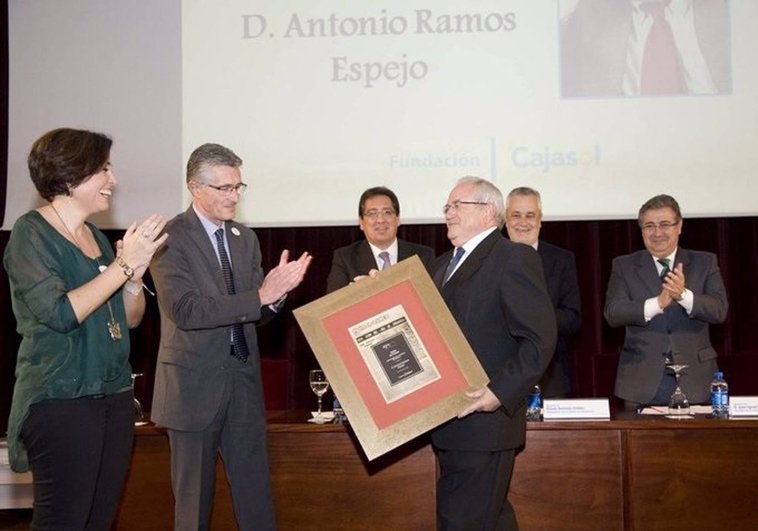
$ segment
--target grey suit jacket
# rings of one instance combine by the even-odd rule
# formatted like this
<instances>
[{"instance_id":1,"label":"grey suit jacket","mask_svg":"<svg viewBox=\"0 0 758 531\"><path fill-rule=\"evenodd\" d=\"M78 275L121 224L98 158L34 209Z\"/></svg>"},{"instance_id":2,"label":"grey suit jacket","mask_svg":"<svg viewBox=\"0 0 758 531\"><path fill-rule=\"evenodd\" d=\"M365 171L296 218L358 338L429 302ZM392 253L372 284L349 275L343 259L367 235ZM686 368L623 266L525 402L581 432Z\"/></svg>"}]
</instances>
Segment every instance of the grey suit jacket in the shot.
<instances>
[{"instance_id":1,"label":"grey suit jacket","mask_svg":"<svg viewBox=\"0 0 758 531\"><path fill-rule=\"evenodd\" d=\"M547 291L539 257L532 247L506 240L496 229L478 245L445 284L441 286L444 274L452 255L452 250L438 258L433 267L433 278L453 316L490 379L488 386L501 402L501 408L491 413L474 413L462 419L449 422L433 432L433 442L438 448L471 451L497 451L519 447L525 440L525 397L533 388L543 373L552 355L556 339L556 325L553 308Z\"/></svg>"},{"instance_id":2,"label":"grey suit jacket","mask_svg":"<svg viewBox=\"0 0 758 531\"><path fill-rule=\"evenodd\" d=\"M717 354L710 341L709 328L710 323L722 323L726 318L728 306L726 292L715 255L707 252L686 250L678 248L674 263L682 263L687 287L694 295L694 306L690 315L676 302L646 323L644 317L644 303L646 299L658 296L662 290L660 279L651 255L645 249L614 259L606 296L604 315L610 326L626 326L625 341L621 351L614 394L625 400L646 404L654 397L665 369L664 353L671 351L676 362L688 365L681 378L682 388L692 403L706 403L709 398L709 384L717 367Z\"/></svg>"},{"instance_id":3,"label":"grey suit jacket","mask_svg":"<svg viewBox=\"0 0 758 531\"><path fill-rule=\"evenodd\" d=\"M330 293L348 285L356 276L365 275L372 269L377 269L377 264L369 244L366 240L359 240L347 246L334 250L332 267L328 276L326 293ZM428 269L434 259L434 251L429 247L398 239L398 262L415 255L419 256L424 266Z\"/></svg>"},{"instance_id":4,"label":"grey suit jacket","mask_svg":"<svg viewBox=\"0 0 758 531\"><path fill-rule=\"evenodd\" d=\"M247 370L260 382L260 361L255 323L274 312L267 308L262 310L258 292L264 277L258 240L253 230L234 222L226 222L225 226L234 276L236 294L228 296L221 268L212 243L191 206L188 210L172 219L166 228L170 238L153 259L150 268L156 287L161 316L161 334L151 415L151 421L168 428L187 431L200 431L208 426L218 410L230 359L230 325L242 322L250 354ZM262 389L260 384L259 404L251 404L251 409L265 418Z\"/></svg>"}]
</instances>

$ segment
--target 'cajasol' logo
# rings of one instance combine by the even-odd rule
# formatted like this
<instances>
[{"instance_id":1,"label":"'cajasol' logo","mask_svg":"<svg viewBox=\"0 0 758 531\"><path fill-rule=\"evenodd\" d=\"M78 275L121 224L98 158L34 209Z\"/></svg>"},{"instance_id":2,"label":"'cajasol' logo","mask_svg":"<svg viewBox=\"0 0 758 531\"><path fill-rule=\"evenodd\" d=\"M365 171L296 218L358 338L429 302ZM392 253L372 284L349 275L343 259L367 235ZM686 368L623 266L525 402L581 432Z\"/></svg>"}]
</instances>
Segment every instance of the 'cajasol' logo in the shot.
<instances>
[{"instance_id":1,"label":"'cajasol' logo","mask_svg":"<svg viewBox=\"0 0 758 531\"><path fill-rule=\"evenodd\" d=\"M529 146L517 146L511 152L511 162L514 167L524 169L540 169L542 173L547 173L554 169L596 166L600 166L601 156L600 144L596 144L593 149L581 150L557 150L547 146L536 148Z\"/></svg>"}]
</instances>

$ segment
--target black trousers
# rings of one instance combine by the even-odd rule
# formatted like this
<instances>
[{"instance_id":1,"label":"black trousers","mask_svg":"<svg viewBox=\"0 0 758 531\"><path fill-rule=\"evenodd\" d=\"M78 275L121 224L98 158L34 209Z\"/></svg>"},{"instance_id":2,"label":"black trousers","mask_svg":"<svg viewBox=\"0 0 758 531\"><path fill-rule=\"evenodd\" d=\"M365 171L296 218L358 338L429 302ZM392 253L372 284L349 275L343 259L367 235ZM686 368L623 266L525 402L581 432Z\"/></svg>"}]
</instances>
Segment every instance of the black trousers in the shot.
<instances>
[{"instance_id":1,"label":"black trousers","mask_svg":"<svg viewBox=\"0 0 758 531\"><path fill-rule=\"evenodd\" d=\"M437 485L437 531L519 531L514 510L507 497L515 459L515 449L491 452L473 452L435 449L440 467L440 474Z\"/></svg>"},{"instance_id":2,"label":"black trousers","mask_svg":"<svg viewBox=\"0 0 758 531\"><path fill-rule=\"evenodd\" d=\"M135 412L132 391L96 398L47 400L31 405L29 416L23 424L22 434L33 476L34 505L32 529L38 531L108 531L116 515L121 493L127 474L133 445Z\"/></svg>"}]
</instances>

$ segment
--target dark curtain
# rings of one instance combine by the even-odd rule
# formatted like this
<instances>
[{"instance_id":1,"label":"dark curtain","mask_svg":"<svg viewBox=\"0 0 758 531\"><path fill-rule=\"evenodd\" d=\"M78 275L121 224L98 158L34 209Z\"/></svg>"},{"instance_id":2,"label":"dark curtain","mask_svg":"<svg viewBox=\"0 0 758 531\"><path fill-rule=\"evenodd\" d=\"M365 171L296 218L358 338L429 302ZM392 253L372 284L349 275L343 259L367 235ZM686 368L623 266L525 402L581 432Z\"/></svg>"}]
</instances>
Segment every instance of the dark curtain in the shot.
<instances>
[{"instance_id":1,"label":"dark curtain","mask_svg":"<svg viewBox=\"0 0 758 531\"><path fill-rule=\"evenodd\" d=\"M609 277L612 257L642 248L642 241L636 221L591 221L547 222L543 224L543 239L574 251L576 255L582 300L583 322L580 334L571 341L577 395L583 397L612 397L619 349L623 341L624 329L612 329L603 321L602 312L606 284ZM363 236L357 227L257 228L264 256L264 267L267 271L276 264L283 249L289 249L294 257L307 250L314 255L315 260L303 284L289 296L283 315L259 329L264 366L267 401L279 407L306 409L314 406L315 398L307 385L307 371L317 363L290 310L324 295L333 250ZM713 343L733 394L758 394L758 316L755 311L758 288L755 272L758 268L758 217L715 219L685 219L680 243L682 247L710 251L717 254L729 296L729 315L725 324L711 327ZM154 298L148 296L148 308L143 323L131 333L133 370L145 375L137 380L135 390L145 409L150 410L160 325L157 305ZM19 341L11 308L7 278L4 270L0 271L0 431L4 431L12 390L16 351ZM449 249L444 225L400 226L401 238L430 245L440 254ZM0 251L4 250L9 233L0 231ZM113 241L121 235L121 231L107 231Z\"/></svg>"}]
</instances>

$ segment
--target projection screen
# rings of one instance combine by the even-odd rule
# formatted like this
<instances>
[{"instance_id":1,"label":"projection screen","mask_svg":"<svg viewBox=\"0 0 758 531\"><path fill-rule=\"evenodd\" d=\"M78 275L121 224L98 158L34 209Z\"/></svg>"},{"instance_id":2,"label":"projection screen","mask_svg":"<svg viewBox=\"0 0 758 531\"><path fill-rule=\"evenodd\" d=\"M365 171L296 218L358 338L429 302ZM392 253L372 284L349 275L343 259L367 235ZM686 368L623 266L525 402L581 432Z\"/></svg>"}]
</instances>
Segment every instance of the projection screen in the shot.
<instances>
[{"instance_id":1,"label":"projection screen","mask_svg":"<svg viewBox=\"0 0 758 531\"><path fill-rule=\"evenodd\" d=\"M354 225L359 194L367 187L385 184L400 196L403 223L438 223L449 190L461 175L478 175L492 180L505 192L522 184L540 190L547 220L634 218L640 204L658 192L675 195L687 217L757 215L758 64L753 55L758 46L758 2L731 0L674 0L667 16L681 68L678 91L643 93L648 74L644 50L655 20L634 0L323 1L79 0L10 0L10 57L9 192L4 228L38 202L24 162L32 141L48 129L67 125L103 131L115 139L112 158L119 183L111 211L96 221L103 227L122 227L155 211L171 217L188 205L183 173L188 155L202 142L228 145L244 160L243 179L250 186L240 202L237 219L252 226Z\"/></svg>"}]
</instances>

